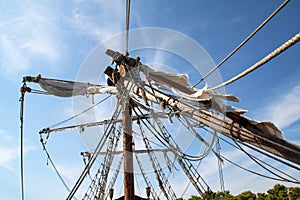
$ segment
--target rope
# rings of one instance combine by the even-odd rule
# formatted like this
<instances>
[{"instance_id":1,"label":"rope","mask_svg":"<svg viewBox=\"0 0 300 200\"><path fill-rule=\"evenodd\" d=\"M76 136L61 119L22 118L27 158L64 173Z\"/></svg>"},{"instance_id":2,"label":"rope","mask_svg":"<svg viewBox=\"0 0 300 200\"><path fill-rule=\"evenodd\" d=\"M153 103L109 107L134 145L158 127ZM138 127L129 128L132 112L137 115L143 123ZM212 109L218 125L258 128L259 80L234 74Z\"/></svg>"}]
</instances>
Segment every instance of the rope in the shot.
<instances>
[{"instance_id":1,"label":"rope","mask_svg":"<svg viewBox=\"0 0 300 200\"><path fill-rule=\"evenodd\" d=\"M20 140L21 145L20 150L20 168L21 186L21 199L23 200L25 199L24 180L24 101L25 97L26 89L27 88L25 82L24 83L20 90L21 91L20 104Z\"/></svg>"},{"instance_id":2,"label":"rope","mask_svg":"<svg viewBox=\"0 0 300 200\"><path fill-rule=\"evenodd\" d=\"M139 181L136 181L135 182L138 188L140 196L141 194L142 196L142 193L139 185ZM134 176L136 180L137 180L137 177L135 172Z\"/></svg>"},{"instance_id":3,"label":"rope","mask_svg":"<svg viewBox=\"0 0 300 200\"><path fill-rule=\"evenodd\" d=\"M107 189L113 189L114 186L119 174L120 170L123 160L124 157L123 154L119 162L115 171L115 173L113 177L112 176L111 181L108 186ZM108 196L109 196L109 192L107 190L106 194L107 192L105 199L106 200L107 200Z\"/></svg>"},{"instance_id":4,"label":"rope","mask_svg":"<svg viewBox=\"0 0 300 200\"><path fill-rule=\"evenodd\" d=\"M120 109L121 102L128 97L128 91L132 89L132 85L131 84L129 88L129 81L125 87L126 88L122 88L122 92L119 99L118 100L117 105L115 109L114 113L111 119L109 124L107 126L102 137L98 143L92 156L77 181L69 194L67 198L67 200L71 200L80 186L84 180L87 174L89 173L90 169L94 163L98 155L105 143L108 137L114 126L112 124L115 119L117 119L122 109Z\"/></svg>"},{"instance_id":5,"label":"rope","mask_svg":"<svg viewBox=\"0 0 300 200\"><path fill-rule=\"evenodd\" d=\"M271 15L250 34L243 42L239 45L228 55L219 63L210 71L202 78L193 85L193 87L197 86L199 84L216 70L224 63L235 53L247 42L266 24L284 7L290 0L285 0Z\"/></svg>"},{"instance_id":6,"label":"rope","mask_svg":"<svg viewBox=\"0 0 300 200\"><path fill-rule=\"evenodd\" d=\"M278 180L295 183L297 183L299 184L299 181L293 177L286 173L272 166L266 162L252 155L245 150L239 145L238 145L236 140L232 138L236 145L235 145L231 143L225 139L221 137L218 137L219 139L244 153L251 159L267 171L271 173L276 176L282 178ZM288 177L295 180L296 181L292 181L284 178L267 169L263 166L260 165L263 165L257 162L259 161L270 167ZM252 150L257 151L262 154L270 158L279 162L281 162L280 160L276 159L273 157L271 157L267 154L259 150L258 150L250 145L247 145L249 144L238 142ZM296 170L300 170L300 169L295 168ZM281 163L286 165L288 165L285 163ZM288 167L292 167L294 166L290 166Z\"/></svg>"},{"instance_id":7,"label":"rope","mask_svg":"<svg viewBox=\"0 0 300 200\"><path fill-rule=\"evenodd\" d=\"M217 158L221 160L220 154L219 156L218 154L212 147L214 141L213 140L211 144L210 144L207 142L197 133L188 120L183 114L182 117L185 121L186 123L182 122L184 121L180 119L179 120L189 132L191 132L196 138L197 139L201 142L210 150L214 153ZM207 151L207 152L200 156L196 157L196 159L194 160L202 159L206 156L208 155L209 151ZM193 157L195 156L190 156ZM191 160L193 160L192 158Z\"/></svg>"},{"instance_id":8,"label":"rope","mask_svg":"<svg viewBox=\"0 0 300 200\"><path fill-rule=\"evenodd\" d=\"M49 93L44 91L33 89L31 89L31 93L37 94L48 95L52 95Z\"/></svg>"},{"instance_id":9,"label":"rope","mask_svg":"<svg viewBox=\"0 0 300 200\"><path fill-rule=\"evenodd\" d=\"M126 0L126 55L128 54L128 50L129 38L129 30L130 14L130 0Z\"/></svg>"},{"instance_id":10,"label":"rope","mask_svg":"<svg viewBox=\"0 0 300 200\"><path fill-rule=\"evenodd\" d=\"M241 78L252 72L272 59L295 44L300 40L300 32L296 34L296 35L286 42L272 52L256 63L243 72L234 77L227 81L210 89L211 90L215 90L225 86L232 83Z\"/></svg>"},{"instance_id":11,"label":"rope","mask_svg":"<svg viewBox=\"0 0 300 200\"><path fill-rule=\"evenodd\" d=\"M102 103L110 97L112 96L110 95L108 96L102 100L90 107L75 115L67 119L52 125L48 127L49 129L52 128L56 127L69 121L88 111L92 109Z\"/></svg>"},{"instance_id":12,"label":"rope","mask_svg":"<svg viewBox=\"0 0 300 200\"><path fill-rule=\"evenodd\" d=\"M51 158L49 153L46 148L43 138L41 137L40 141L47 156L47 158L50 162L50 163L55 171L60 180L63 184L67 191L70 192L70 188L68 186L59 172L52 159ZM75 196L74 199L76 199Z\"/></svg>"},{"instance_id":13,"label":"rope","mask_svg":"<svg viewBox=\"0 0 300 200\"><path fill-rule=\"evenodd\" d=\"M237 147L237 148L243 152L252 160L258 165L270 173L278 177L279 179L280 177L282 181L288 182L297 183L299 184L300 182L296 179L276 168L272 166L266 162L254 156L249 153L238 144L236 140L233 140ZM296 181L289 180L277 174L269 169L265 166L262 164L264 164L272 168L277 171L282 173L287 176L295 180Z\"/></svg>"},{"instance_id":14,"label":"rope","mask_svg":"<svg viewBox=\"0 0 300 200\"><path fill-rule=\"evenodd\" d=\"M89 161L85 167L84 170L73 187L69 194L67 198L67 200L71 200L82 183L88 173L89 173L90 169L95 161L100 151L104 145L108 137L114 126L110 126L115 117L118 117L120 113L121 109L119 109L119 102L112 117L110 122L111 122L107 127L102 137L98 143L92 156L89 160Z\"/></svg>"},{"instance_id":15,"label":"rope","mask_svg":"<svg viewBox=\"0 0 300 200\"><path fill-rule=\"evenodd\" d=\"M233 162L234 161L229 161L229 159L224 159L236 166L244 170L257 175L260 176L274 180L289 182L299 184L299 181L293 177L282 171L274 167L267 163L244 150L240 145L239 146L234 138L233 140L236 144L236 145L233 144L226 140L221 137L218 137L218 139L220 139L230 145L243 152L244 153L257 164L264 169L270 173L280 178L280 179L275 178L261 174L257 172L252 172L254 171L245 168L238 164ZM296 180L294 181L290 180L283 177L268 169L264 166L258 162L259 161L268 166L281 173L290 178ZM282 162L282 161L269 156L268 154L262 152L251 146L246 144L247 143L241 143L245 146L253 150L255 150L262 154L266 156L268 156L274 160ZM204 127L201 127L205 130L209 132L211 132L209 130ZM225 157L220 154L220 155L223 159ZM288 165L291 167L294 167L292 166ZM282 163L285 164L287 163Z\"/></svg>"},{"instance_id":16,"label":"rope","mask_svg":"<svg viewBox=\"0 0 300 200\"><path fill-rule=\"evenodd\" d=\"M224 179L223 173L222 166L223 163L220 160L219 158L218 160L218 164L219 176L220 186L221 192L223 192L224 194L225 190ZM219 138L217 140L216 147L219 157L221 154L221 148ZM213 132L216 134L216 131Z\"/></svg>"},{"instance_id":17,"label":"rope","mask_svg":"<svg viewBox=\"0 0 300 200\"><path fill-rule=\"evenodd\" d=\"M245 143L243 143L243 145L253 150L257 151L257 152L266 156L283 164L290 167L295 169L299 171L300 171L300 169L299 167L292 164L279 158L280 157L276 157L262 150L255 146ZM268 141L271 142L273 144L277 145L281 145L279 143L272 141ZM258 135L256 135L257 139L263 139L263 137ZM233 144L231 144L222 138L220 137L218 138L226 142L231 145ZM250 136L248 136L243 134L242 133L243 137L248 137L248 139L251 139ZM202 127L204 130L209 131L207 128L203 127ZM284 148L283 145L282 148ZM231 136L230 138L232 138Z\"/></svg>"},{"instance_id":18,"label":"rope","mask_svg":"<svg viewBox=\"0 0 300 200\"><path fill-rule=\"evenodd\" d=\"M222 158L223 159L227 161L233 165L250 173L252 173L259 176L273 180L279 181L283 181L280 179L276 178L261 174L257 172L246 168L230 160L223 156L221 156Z\"/></svg>"},{"instance_id":19,"label":"rope","mask_svg":"<svg viewBox=\"0 0 300 200\"><path fill-rule=\"evenodd\" d=\"M280 162L285 165L295 169L299 171L300 171L300 168L298 168L290 164L279 159L264 152L256 148L251 145L244 143L240 143L242 144L250 149L251 149L258 152L259 153L270 158L271 159L276 160L274 161ZM298 180L293 177L292 177L286 173L274 167L263 161L261 161L265 164L279 172L299 182ZM234 147L238 149L239 149L238 147L232 144L224 139L220 137L220 139L221 139L228 144L229 144ZM236 142L237 141L233 138L231 138L232 140ZM257 157L256 159L258 159Z\"/></svg>"}]
</instances>

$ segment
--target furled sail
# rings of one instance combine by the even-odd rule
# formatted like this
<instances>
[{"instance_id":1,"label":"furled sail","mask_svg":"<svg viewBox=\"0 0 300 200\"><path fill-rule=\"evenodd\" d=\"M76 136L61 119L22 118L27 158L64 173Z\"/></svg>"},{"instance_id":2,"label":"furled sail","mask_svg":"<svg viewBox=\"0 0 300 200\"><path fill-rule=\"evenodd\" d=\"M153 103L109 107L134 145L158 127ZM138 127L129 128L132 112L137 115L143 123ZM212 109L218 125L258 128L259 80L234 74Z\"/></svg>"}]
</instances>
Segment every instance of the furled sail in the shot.
<instances>
[{"instance_id":1,"label":"furled sail","mask_svg":"<svg viewBox=\"0 0 300 200\"><path fill-rule=\"evenodd\" d=\"M180 91L187 94L192 94L194 91L190 88L190 85L188 81L188 75L186 74L172 74L161 71L156 71L152 69L145 65L140 64L142 65L138 66L140 67L140 69L145 75L147 79L153 81L155 85L160 86L165 86L165 88L172 88Z\"/></svg>"},{"instance_id":2,"label":"furled sail","mask_svg":"<svg viewBox=\"0 0 300 200\"><path fill-rule=\"evenodd\" d=\"M44 90L50 94L61 97L69 97L81 95L87 95L97 93L102 94L107 93L111 90L104 86L87 83L69 81L56 79L42 78L40 74L36 77L29 77L31 76L24 77L24 80L28 82L34 82L39 84Z\"/></svg>"}]
</instances>

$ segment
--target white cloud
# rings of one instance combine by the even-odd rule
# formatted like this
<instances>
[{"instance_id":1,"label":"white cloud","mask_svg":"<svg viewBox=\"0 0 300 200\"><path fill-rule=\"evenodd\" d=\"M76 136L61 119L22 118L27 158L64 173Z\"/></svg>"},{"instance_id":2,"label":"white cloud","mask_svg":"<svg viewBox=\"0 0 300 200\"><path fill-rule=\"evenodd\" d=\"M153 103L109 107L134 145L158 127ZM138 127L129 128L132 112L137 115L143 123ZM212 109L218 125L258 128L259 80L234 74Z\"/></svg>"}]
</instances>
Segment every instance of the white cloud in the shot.
<instances>
[{"instance_id":1,"label":"white cloud","mask_svg":"<svg viewBox=\"0 0 300 200\"><path fill-rule=\"evenodd\" d=\"M5 35L1 35L0 37L1 55L0 68L4 70L5 72L12 73L26 70L29 66L29 61L24 55L20 49L18 48L16 44Z\"/></svg>"},{"instance_id":2,"label":"white cloud","mask_svg":"<svg viewBox=\"0 0 300 200\"><path fill-rule=\"evenodd\" d=\"M12 166L11 166L13 161L17 158L19 157L20 148L16 145L9 145L12 143L13 139L14 138L5 131L0 129L0 167L1 167L7 170L13 170Z\"/></svg>"},{"instance_id":3,"label":"white cloud","mask_svg":"<svg viewBox=\"0 0 300 200\"><path fill-rule=\"evenodd\" d=\"M5 147L0 147L0 167L1 167L8 170L13 170L13 169L11 165L12 161L19 157L19 148L17 147L9 147L11 148Z\"/></svg>"},{"instance_id":4,"label":"white cloud","mask_svg":"<svg viewBox=\"0 0 300 200\"><path fill-rule=\"evenodd\" d=\"M62 30L59 26L55 14L50 12L56 12L53 10L49 11L48 5L39 4L32 2L27 2L19 5L15 5L18 9L14 10L14 16L10 15L8 11L1 14L0 17L4 22L0 24L0 28L3 30L0 35L1 55L0 67L7 72L14 73L26 70L32 65L32 61L37 59L45 61L50 64L57 60L60 56L64 45L60 42L61 40Z\"/></svg>"},{"instance_id":5,"label":"white cloud","mask_svg":"<svg viewBox=\"0 0 300 200\"><path fill-rule=\"evenodd\" d=\"M20 147L18 143L16 144L14 137L7 132L3 130L0 129L0 169L1 167L7 170L13 171L14 169L12 166L14 161L20 156ZM24 154L29 150L35 149L35 147L33 146L26 146L24 149Z\"/></svg>"},{"instance_id":6,"label":"white cloud","mask_svg":"<svg viewBox=\"0 0 300 200\"><path fill-rule=\"evenodd\" d=\"M82 170L82 168L81 167L77 167L73 165L72 166L68 166L64 164L56 164L57 169L62 176L66 178L70 181L74 182L78 176L79 175L81 174ZM52 166L50 167L54 170L52 167Z\"/></svg>"},{"instance_id":7,"label":"white cloud","mask_svg":"<svg viewBox=\"0 0 300 200\"><path fill-rule=\"evenodd\" d=\"M8 134L6 133L8 132L4 132L6 131L0 129L0 137L2 141L6 141L14 139L13 138L13 136Z\"/></svg>"},{"instance_id":8,"label":"white cloud","mask_svg":"<svg viewBox=\"0 0 300 200\"><path fill-rule=\"evenodd\" d=\"M300 98L300 84L296 85L296 86L284 93L278 99L267 106L266 110L261 113L265 113L264 115L259 118L261 118L269 120L273 122L281 129L287 127L300 119L300 104L299 106Z\"/></svg>"},{"instance_id":9,"label":"white cloud","mask_svg":"<svg viewBox=\"0 0 300 200\"><path fill-rule=\"evenodd\" d=\"M95 1L92 3L89 2L89 4L80 1L74 2L77 4L75 8L72 13L72 19L71 23L78 29L80 34L89 36L98 41L119 33L121 32L123 25L125 28L125 17L124 15L125 9L122 1L115 0L108 3L105 1Z\"/></svg>"}]
</instances>

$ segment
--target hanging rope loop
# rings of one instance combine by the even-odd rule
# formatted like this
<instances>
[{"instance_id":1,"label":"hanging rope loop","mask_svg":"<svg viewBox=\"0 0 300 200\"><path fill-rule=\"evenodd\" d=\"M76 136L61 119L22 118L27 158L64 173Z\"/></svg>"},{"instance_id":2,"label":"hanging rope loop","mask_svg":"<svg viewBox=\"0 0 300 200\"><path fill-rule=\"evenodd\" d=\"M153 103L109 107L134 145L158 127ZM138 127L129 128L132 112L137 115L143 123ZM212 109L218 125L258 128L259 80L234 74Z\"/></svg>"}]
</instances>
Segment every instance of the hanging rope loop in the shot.
<instances>
[{"instance_id":1,"label":"hanging rope loop","mask_svg":"<svg viewBox=\"0 0 300 200\"><path fill-rule=\"evenodd\" d=\"M241 43L229 54L219 63L210 71L198 81L192 86L195 87L199 84L204 80L216 70L223 64L235 53L245 44L264 26L287 4L290 0L285 0L268 18L264 21Z\"/></svg>"},{"instance_id":2,"label":"hanging rope loop","mask_svg":"<svg viewBox=\"0 0 300 200\"><path fill-rule=\"evenodd\" d=\"M286 50L290 47L296 44L300 39L300 32L296 34L296 35L286 42L272 52L256 63L243 72L239 74L227 81L210 89L211 90L215 90L230 84L243 77L257 69L271 60L281 53Z\"/></svg>"}]
</instances>

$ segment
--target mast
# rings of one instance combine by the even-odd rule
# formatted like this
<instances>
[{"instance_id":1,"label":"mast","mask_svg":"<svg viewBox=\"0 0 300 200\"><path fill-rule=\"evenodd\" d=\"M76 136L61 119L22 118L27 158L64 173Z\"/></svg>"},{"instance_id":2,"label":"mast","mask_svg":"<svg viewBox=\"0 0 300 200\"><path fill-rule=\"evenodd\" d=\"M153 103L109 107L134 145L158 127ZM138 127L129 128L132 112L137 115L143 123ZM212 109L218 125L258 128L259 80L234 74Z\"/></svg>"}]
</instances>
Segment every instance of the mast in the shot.
<instances>
[{"instance_id":1,"label":"mast","mask_svg":"<svg viewBox=\"0 0 300 200\"><path fill-rule=\"evenodd\" d=\"M129 71L133 69L139 62L139 60L133 59L127 56L125 56L118 52L113 51L109 49L106 52L106 54L113 58L113 62L115 62L119 67L119 69L113 69L108 66L104 73L110 77L112 85L117 86L119 93L119 101L122 106L122 120L123 142L123 146L124 168L124 200L132 200L135 198L134 189L134 179L133 156L133 147L132 124L132 110L131 106L129 93L134 85L130 81L132 78Z\"/></svg>"},{"instance_id":2,"label":"mast","mask_svg":"<svg viewBox=\"0 0 300 200\"><path fill-rule=\"evenodd\" d=\"M122 120L123 140L123 146L124 166L124 199L127 200L133 200L135 195L134 194L134 178L133 159L133 150L132 145L133 147L132 126L132 117L131 119L132 113L131 106L129 100L129 98L126 98L122 105Z\"/></svg>"}]
</instances>

